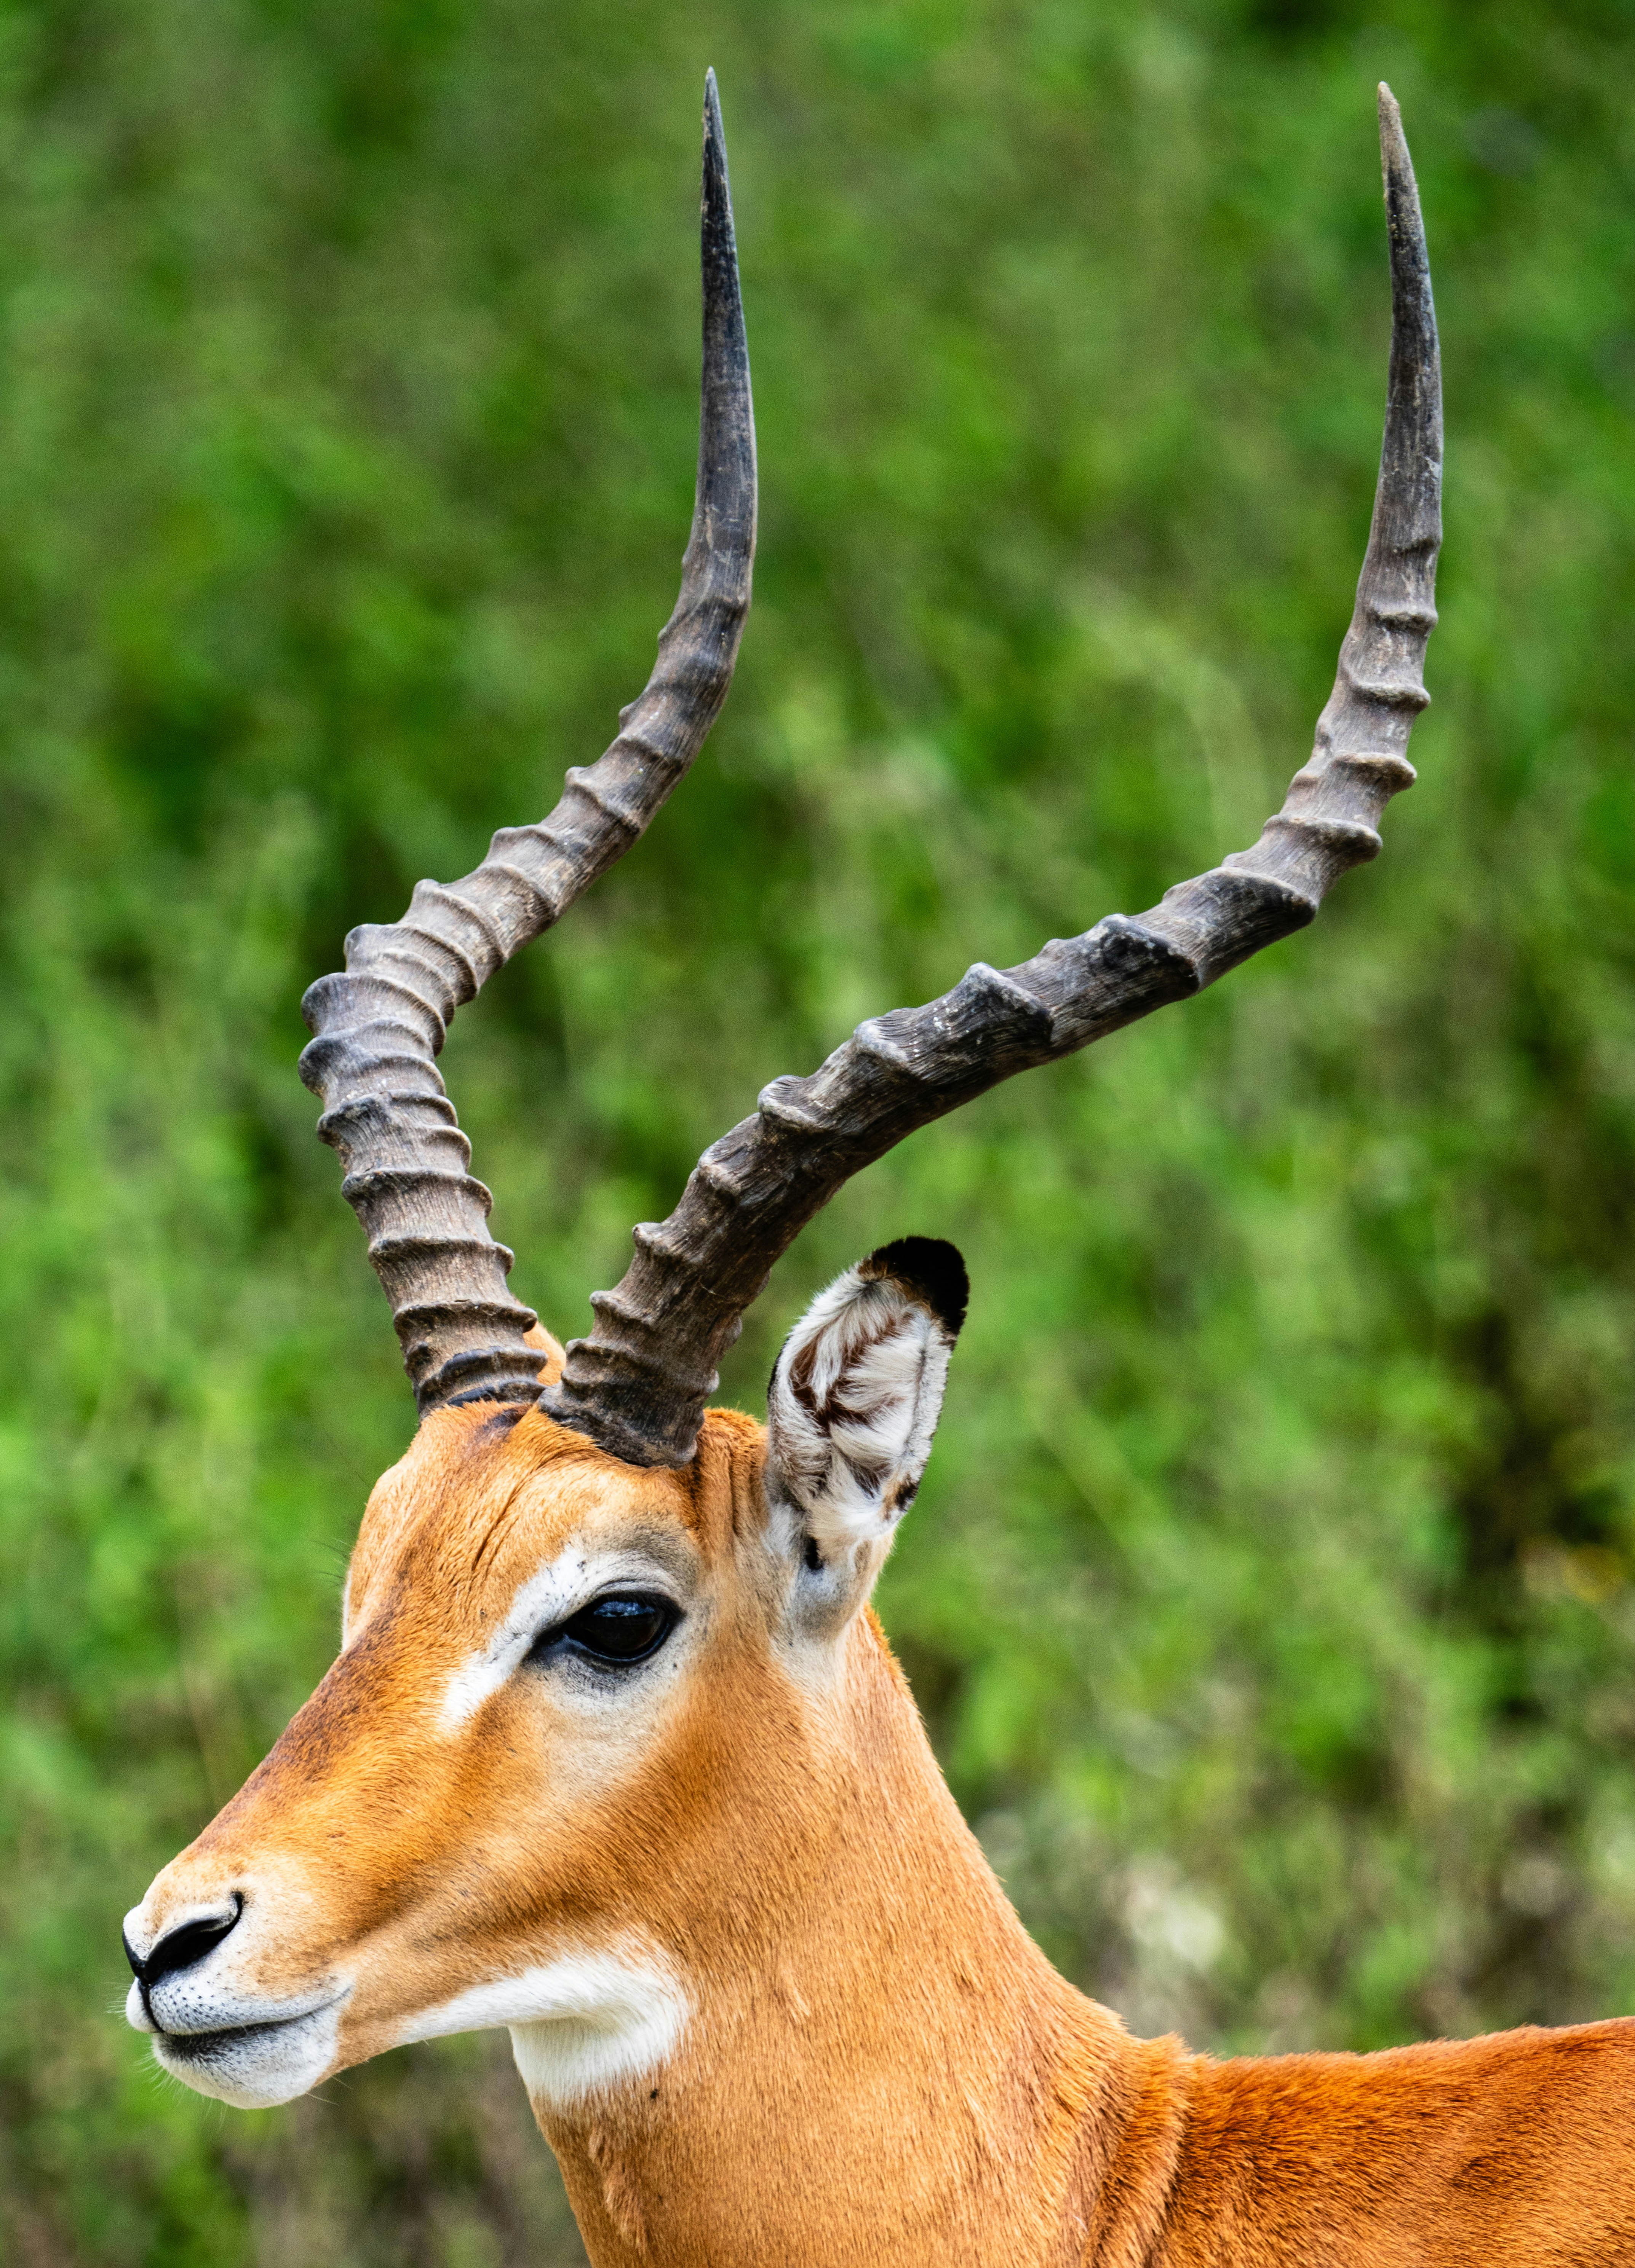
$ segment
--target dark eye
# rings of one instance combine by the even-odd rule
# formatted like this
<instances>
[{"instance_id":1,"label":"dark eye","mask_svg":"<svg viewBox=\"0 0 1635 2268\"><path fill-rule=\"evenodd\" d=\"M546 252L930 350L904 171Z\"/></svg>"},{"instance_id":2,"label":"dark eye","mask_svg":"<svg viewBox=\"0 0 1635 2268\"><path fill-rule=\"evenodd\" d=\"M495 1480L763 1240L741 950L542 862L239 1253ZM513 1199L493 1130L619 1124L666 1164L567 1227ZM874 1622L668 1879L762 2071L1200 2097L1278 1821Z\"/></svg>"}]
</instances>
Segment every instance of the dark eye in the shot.
<instances>
[{"instance_id":1,"label":"dark eye","mask_svg":"<svg viewBox=\"0 0 1635 2268\"><path fill-rule=\"evenodd\" d=\"M541 1660L560 1651L569 1651L608 1666L637 1663L657 1651L679 1621L679 1612L669 1600L654 1594L612 1594L599 1599L564 1623L540 1634L530 1649L529 1660Z\"/></svg>"}]
</instances>

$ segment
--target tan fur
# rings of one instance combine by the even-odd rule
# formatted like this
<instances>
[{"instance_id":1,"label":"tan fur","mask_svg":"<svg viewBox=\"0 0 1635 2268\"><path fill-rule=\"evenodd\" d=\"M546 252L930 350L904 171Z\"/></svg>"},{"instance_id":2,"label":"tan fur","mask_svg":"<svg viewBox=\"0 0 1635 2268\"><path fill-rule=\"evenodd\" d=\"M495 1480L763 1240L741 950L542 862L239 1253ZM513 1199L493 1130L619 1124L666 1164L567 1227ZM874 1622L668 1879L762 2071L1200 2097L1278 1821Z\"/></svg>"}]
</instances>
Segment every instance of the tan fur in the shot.
<instances>
[{"instance_id":1,"label":"tan fur","mask_svg":"<svg viewBox=\"0 0 1635 2268\"><path fill-rule=\"evenodd\" d=\"M372 1498L351 1567L345 1651L246 1787L156 1882L144 1908L153 1926L239 1894L247 1980L268 1996L295 1996L342 1970L353 1979L333 2069L389 2046L416 2012L572 1945L639 1940L658 1949L684 1983L692 2016L663 2068L563 2111L536 2103L597 2268L1451 2268L1635 2259L1635 2022L1344 2057L1209 2062L1170 2041L1142 2043L1056 1975L1020 1926L953 1803L873 1612L851 1615L828 1650L791 1648L784 1628L792 1574L767 1538L761 1428L733 1412L712 1411L687 1472L628 1469L544 1417L477 1404L435 1413ZM663 1551L684 1596L687 1669L608 1742L593 1742L544 1677L515 1676L450 1733L437 1714L448 1678L491 1634L519 1584L572 1538Z\"/></svg>"}]
</instances>

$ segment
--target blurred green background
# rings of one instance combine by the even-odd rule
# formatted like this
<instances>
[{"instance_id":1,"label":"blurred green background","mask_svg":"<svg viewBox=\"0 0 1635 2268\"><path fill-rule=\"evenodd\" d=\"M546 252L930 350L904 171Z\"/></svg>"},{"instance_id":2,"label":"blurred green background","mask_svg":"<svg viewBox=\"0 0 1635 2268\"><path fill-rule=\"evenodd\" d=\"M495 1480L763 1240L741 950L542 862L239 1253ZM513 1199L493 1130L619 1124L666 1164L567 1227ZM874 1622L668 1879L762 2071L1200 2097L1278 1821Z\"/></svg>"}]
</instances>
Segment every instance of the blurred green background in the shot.
<instances>
[{"instance_id":1,"label":"blurred green background","mask_svg":"<svg viewBox=\"0 0 1635 2268\"><path fill-rule=\"evenodd\" d=\"M686 535L696 427L697 113L705 63L720 71L738 209L764 482L757 599L733 698L692 778L618 872L459 1024L446 1062L526 1299L569 1335L703 1147L777 1071L809 1069L857 1020L1155 896L1252 837L1309 746L1360 563L1380 429L1388 314L1373 86L1399 93L1424 188L1447 372L1449 528L1417 788L1319 923L1203 998L931 1128L853 1184L778 1270L723 1384L751 1409L782 1330L825 1277L890 1233L954 1235L976 1285L936 1458L880 1596L961 1800L1051 1955L1137 2026L1223 2050L1354 2045L1635 2009L1635 11L1623 0L11 0L0 13L0 1631L8 1699L0 1728L0 2228L20 2265L566 2263L582 2257L500 2036L404 2051L282 2112L229 2113L159 2082L120 2020L119 1915L261 1756L334 1650L339 1572L367 1489L412 1424L388 1320L296 1072L299 995L357 919L395 917L416 876L464 873L496 824L541 814L644 678Z\"/></svg>"}]
</instances>

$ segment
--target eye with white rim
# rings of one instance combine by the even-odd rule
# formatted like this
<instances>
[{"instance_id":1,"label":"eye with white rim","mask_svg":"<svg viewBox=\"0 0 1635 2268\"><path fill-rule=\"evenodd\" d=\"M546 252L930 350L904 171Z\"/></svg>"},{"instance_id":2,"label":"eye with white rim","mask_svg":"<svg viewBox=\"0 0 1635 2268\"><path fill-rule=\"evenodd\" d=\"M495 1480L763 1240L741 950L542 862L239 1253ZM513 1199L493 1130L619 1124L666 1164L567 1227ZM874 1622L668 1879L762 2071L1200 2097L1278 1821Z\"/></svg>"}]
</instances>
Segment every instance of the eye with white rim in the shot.
<instances>
[{"instance_id":1,"label":"eye with white rim","mask_svg":"<svg viewBox=\"0 0 1635 2268\"><path fill-rule=\"evenodd\" d=\"M623 1681L619 1673L638 1669L652 1660L686 1616L674 1593L691 1570L669 1573L645 1555L630 1551L592 1552L575 1540L519 1585L484 1644L450 1672L438 1705L438 1723L445 1734L454 1734L519 1672L578 1672L572 1682L587 1695L595 1684L610 1695ZM613 1602L627 1602L622 1612L607 1610Z\"/></svg>"},{"instance_id":2,"label":"eye with white rim","mask_svg":"<svg viewBox=\"0 0 1635 2268\"><path fill-rule=\"evenodd\" d=\"M631 1586L606 1592L563 1620L537 1633L524 1657L524 1667L546 1667L563 1659L586 1663L601 1671L616 1671L637 1666L658 1654L682 1617L681 1609L663 1592Z\"/></svg>"}]
</instances>

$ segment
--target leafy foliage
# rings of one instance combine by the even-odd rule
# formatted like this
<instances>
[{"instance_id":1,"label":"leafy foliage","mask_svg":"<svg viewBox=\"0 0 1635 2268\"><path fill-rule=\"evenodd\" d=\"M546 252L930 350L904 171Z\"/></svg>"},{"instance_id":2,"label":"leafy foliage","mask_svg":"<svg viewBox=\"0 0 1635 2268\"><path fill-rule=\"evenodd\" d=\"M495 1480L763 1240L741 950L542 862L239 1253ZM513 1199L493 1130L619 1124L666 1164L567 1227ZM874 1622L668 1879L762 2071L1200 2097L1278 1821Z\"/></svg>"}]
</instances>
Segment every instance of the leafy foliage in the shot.
<instances>
[{"instance_id":1,"label":"leafy foliage","mask_svg":"<svg viewBox=\"0 0 1635 2268\"><path fill-rule=\"evenodd\" d=\"M687 526L696 408L696 115L704 63L718 67L733 150L765 491L757 604L732 703L692 780L618 872L455 1030L446 1063L526 1297L569 1333L703 1148L777 1071L808 1068L860 1018L1130 909L1252 836L1308 746L1360 562L1379 426L1388 317L1371 93L1386 75L1402 99L1425 191L1448 373L1449 534L1416 793L1389 814L1387 856L1297 938L1205 998L929 1129L855 1183L784 1263L724 1381L749 1407L786 1322L824 1278L888 1233L952 1234L976 1286L937 1454L881 1598L961 1796L1042 1942L1132 2022L1227 2050L1382 2042L1635 2007L1635 148L1626 102L1635 28L1615 0L710 0L620 11L573 0L20 0L0 18L0 1312L9 1355L0 1426L3 2205L23 2263L496 2263L579 2256L500 2043L407 2051L291 2111L241 2117L159 2088L118 2021L118 1915L254 1763L332 1652L336 1579L365 1490L412 1421L389 1328L294 1071L300 991L356 919L394 917L417 874L463 873L494 825L541 811L644 677Z\"/></svg>"}]
</instances>

